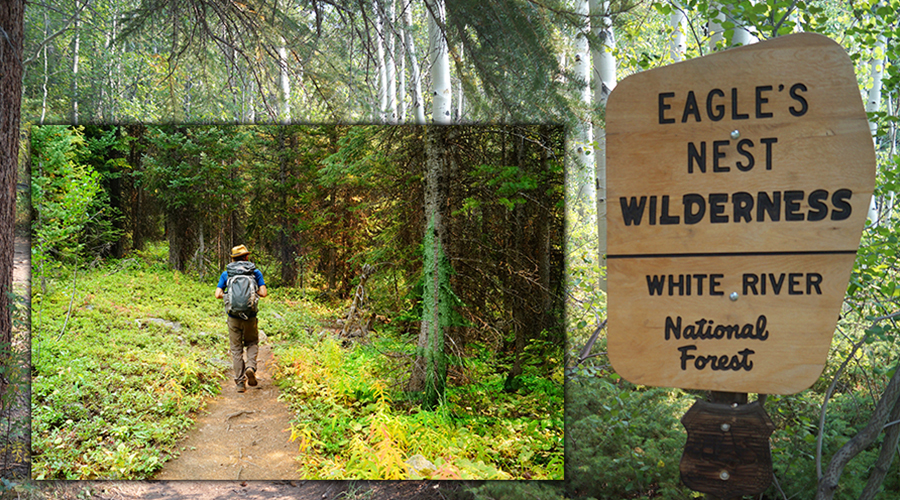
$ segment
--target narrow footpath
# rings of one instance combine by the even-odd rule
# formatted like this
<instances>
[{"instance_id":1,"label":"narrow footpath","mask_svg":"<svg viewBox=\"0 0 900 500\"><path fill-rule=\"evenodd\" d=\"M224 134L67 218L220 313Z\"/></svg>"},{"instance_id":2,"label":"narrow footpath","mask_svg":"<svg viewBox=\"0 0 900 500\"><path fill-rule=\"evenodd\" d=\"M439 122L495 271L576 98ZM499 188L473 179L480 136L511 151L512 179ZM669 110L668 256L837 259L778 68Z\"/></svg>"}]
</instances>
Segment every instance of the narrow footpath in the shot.
<instances>
[{"instance_id":1,"label":"narrow footpath","mask_svg":"<svg viewBox=\"0 0 900 500\"><path fill-rule=\"evenodd\" d=\"M177 459L167 462L154 479L161 480L300 480L294 458L297 454L297 444L289 442L291 414L285 404L278 400L279 391L271 377L273 361L271 347L266 343L264 332L260 332L259 368L257 372L258 386L248 387L246 393L238 393L229 370L227 379L223 381L221 394L209 403L186 439L179 443L180 455Z\"/></svg>"}]
</instances>

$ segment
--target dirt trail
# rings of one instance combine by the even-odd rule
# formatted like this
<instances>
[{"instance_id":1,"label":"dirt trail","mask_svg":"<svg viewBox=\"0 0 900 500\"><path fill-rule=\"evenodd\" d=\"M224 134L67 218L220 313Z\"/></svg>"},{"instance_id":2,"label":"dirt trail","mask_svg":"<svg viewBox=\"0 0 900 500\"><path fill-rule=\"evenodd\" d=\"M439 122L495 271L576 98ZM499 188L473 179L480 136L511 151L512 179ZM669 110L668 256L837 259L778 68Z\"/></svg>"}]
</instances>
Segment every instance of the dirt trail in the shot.
<instances>
[{"instance_id":1,"label":"dirt trail","mask_svg":"<svg viewBox=\"0 0 900 500\"><path fill-rule=\"evenodd\" d=\"M165 480L283 480L300 479L294 459L297 453L297 444L289 442L291 414L285 404L277 399L279 392L271 377L273 360L270 346L261 339L259 355L258 386L248 388L244 394L237 392L229 370L227 379L223 381L221 394L209 403L205 412L200 415L189 436L178 445L183 450L178 458L167 463L154 479Z\"/></svg>"}]
</instances>

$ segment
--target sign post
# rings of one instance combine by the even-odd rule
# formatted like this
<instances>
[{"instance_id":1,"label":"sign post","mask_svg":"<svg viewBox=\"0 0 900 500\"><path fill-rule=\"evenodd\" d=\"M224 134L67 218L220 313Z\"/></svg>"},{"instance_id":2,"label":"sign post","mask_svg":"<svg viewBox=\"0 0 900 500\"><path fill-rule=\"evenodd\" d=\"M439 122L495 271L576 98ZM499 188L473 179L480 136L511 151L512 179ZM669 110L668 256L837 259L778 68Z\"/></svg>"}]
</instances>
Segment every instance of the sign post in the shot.
<instances>
[{"instance_id":1,"label":"sign post","mask_svg":"<svg viewBox=\"0 0 900 500\"><path fill-rule=\"evenodd\" d=\"M614 368L626 379L636 384L739 393L792 394L813 384L824 367L874 186L875 153L851 61L840 45L819 34L795 34L632 75L618 84L607 105L608 259L608 352Z\"/></svg>"}]
</instances>

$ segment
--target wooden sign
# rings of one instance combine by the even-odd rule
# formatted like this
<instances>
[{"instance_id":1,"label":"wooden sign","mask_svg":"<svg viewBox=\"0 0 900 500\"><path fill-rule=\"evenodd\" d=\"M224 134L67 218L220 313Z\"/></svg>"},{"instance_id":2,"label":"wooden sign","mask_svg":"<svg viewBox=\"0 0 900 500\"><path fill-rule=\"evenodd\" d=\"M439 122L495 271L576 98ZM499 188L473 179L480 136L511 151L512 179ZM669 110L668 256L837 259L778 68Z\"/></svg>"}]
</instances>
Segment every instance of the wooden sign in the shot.
<instances>
[{"instance_id":1,"label":"wooden sign","mask_svg":"<svg viewBox=\"0 0 900 500\"><path fill-rule=\"evenodd\" d=\"M874 149L852 64L843 49L825 36L798 33L633 75L620 82L609 98L607 110L608 256L608 353L614 367L625 379L637 384L737 392L788 394L808 388L822 372L874 188Z\"/></svg>"},{"instance_id":2,"label":"wooden sign","mask_svg":"<svg viewBox=\"0 0 900 500\"><path fill-rule=\"evenodd\" d=\"M682 482L692 490L714 495L719 498L737 498L747 495L756 495L766 491L773 477L769 438L775 427L759 402L741 405L716 404L698 400L681 419L687 433L685 448L679 466Z\"/></svg>"}]
</instances>

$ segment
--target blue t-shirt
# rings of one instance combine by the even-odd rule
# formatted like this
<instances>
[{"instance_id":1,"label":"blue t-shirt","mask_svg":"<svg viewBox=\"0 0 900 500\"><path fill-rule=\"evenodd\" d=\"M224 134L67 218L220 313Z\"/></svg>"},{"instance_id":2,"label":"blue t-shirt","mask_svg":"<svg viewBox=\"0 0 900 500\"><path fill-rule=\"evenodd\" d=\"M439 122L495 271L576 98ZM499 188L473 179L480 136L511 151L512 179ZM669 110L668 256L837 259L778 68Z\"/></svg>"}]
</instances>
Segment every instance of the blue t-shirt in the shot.
<instances>
[{"instance_id":1,"label":"blue t-shirt","mask_svg":"<svg viewBox=\"0 0 900 500\"><path fill-rule=\"evenodd\" d=\"M220 276L219 281L217 287L225 290L227 282L227 271L223 271L223 272ZM256 279L258 287L265 286L263 275L259 269L255 269L254 272Z\"/></svg>"}]
</instances>

